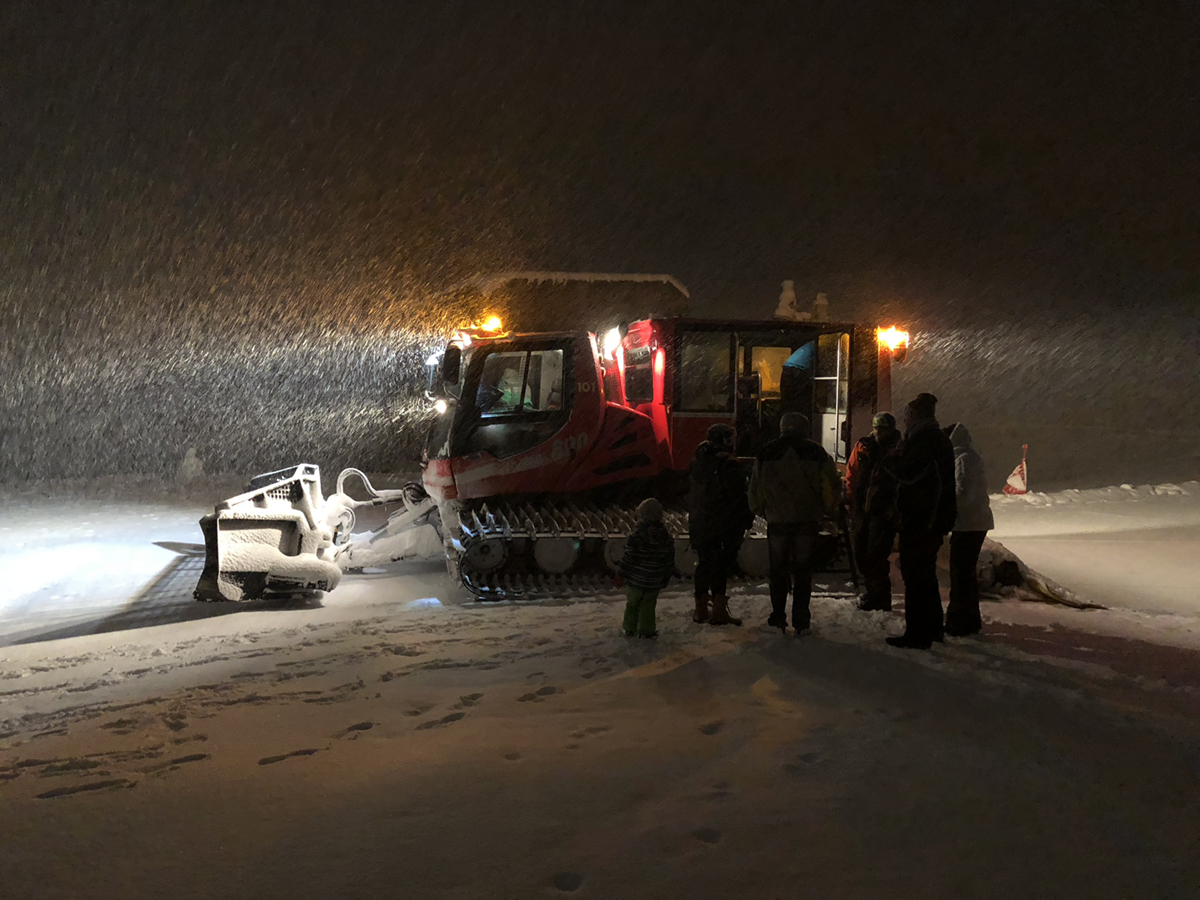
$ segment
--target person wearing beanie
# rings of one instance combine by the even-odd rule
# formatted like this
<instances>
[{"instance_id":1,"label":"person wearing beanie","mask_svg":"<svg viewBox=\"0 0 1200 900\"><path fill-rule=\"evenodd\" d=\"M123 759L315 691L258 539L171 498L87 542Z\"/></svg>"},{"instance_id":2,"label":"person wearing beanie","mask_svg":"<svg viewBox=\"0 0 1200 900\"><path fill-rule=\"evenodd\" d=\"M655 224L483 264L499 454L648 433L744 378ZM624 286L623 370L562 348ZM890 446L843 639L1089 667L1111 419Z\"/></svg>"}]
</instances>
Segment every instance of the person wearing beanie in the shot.
<instances>
[{"instance_id":1,"label":"person wearing beanie","mask_svg":"<svg viewBox=\"0 0 1200 900\"><path fill-rule=\"evenodd\" d=\"M957 513L950 539L950 595L945 618L945 632L953 636L964 636L977 633L982 629L977 571L979 556L987 532L995 526L990 506L984 461L974 447L970 433L965 425L957 423L945 428L954 451L955 485Z\"/></svg>"},{"instance_id":2,"label":"person wearing beanie","mask_svg":"<svg viewBox=\"0 0 1200 900\"><path fill-rule=\"evenodd\" d=\"M675 541L663 524L663 506L657 499L649 498L640 503L637 509L638 524L627 540L623 555L617 566L616 585L625 587L627 599L622 628L626 636L652 638L656 636L656 606L659 593L670 581L675 569Z\"/></svg>"},{"instance_id":3,"label":"person wearing beanie","mask_svg":"<svg viewBox=\"0 0 1200 900\"><path fill-rule=\"evenodd\" d=\"M798 636L811 627L810 603L815 553L821 520L835 514L841 501L841 481L834 463L822 446L809 438L811 427L806 416L790 411L780 418L780 437L764 446L755 460L749 488L749 503L753 512L765 517L768 527L769 580L772 611L767 624L787 631L786 607L788 594L793 594L792 626Z\"/></svg>"},{"instance_id":4,"label":"person wearing beanie","mask_svg":"<svg viewBox=\"0 0 1200 900\"><path fill-rule=\"evenodd\" d=\"M879 412L873 418L873 431L857 442L849 458L846 471L846 497L849 508L856 563L863 577L865 591L857 604L860 610L890 610L892 605L890 556L895 542L896 532L891 513L892 499L887 490L887 480L881 477L880 461L895 450L900 440L895 418L890 412Z\"/></svg>"},{"instance_id":5,"label":"person wearing beanie","mask_svg":"<svg viewBox=\"0 0 1200 900\"><path fill-rule=\"evenodd\" d=\"M948 436L941 430L935 415L937 398L928 393L921 393L908 404L904 439L895 455L883 462L884 474L891 480L895 495L895 520L899 534L900 567L905 589L905 630L902 635L886 638L889 644L902 648L929 649L932 643L943 639L944 625L937 571L937 556L945 536L953 528L957 512L955 489L954 452Z\"/></svg>"},{"instance_id":6,"label":"person wearing beanie","mask_svg":"<svg viewBox=\"0 0 1200 900\"><path fill-rule=\"evenodd\" d=\"M746 530L753 524L754 517L747 500L745 472L733 453L735 432L731 426L719 423L708 427L707 440L699 444L689 470L689 539L697 558L694 578L695 622L716 625L742 625L742 619L730 615L726 587L728 574L735 562Z\"/></svg>"}]
</instances>

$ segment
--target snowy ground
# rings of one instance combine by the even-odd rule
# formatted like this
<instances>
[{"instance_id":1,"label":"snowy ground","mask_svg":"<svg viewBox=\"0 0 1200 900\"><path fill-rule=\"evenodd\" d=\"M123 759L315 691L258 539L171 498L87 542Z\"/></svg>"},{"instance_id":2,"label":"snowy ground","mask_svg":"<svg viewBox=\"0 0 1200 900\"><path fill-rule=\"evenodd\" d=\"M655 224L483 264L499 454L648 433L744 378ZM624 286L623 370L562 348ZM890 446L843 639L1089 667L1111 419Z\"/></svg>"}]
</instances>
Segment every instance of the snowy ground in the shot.
<instances>
[{"instance_id":1,"label":"snowy ground","mask_svg":"<svg viewBox=\"0 0 1200 900\"><path fill-rule=\"evenodd\" d=\"M993 498L997 526L992 535L1036 570L1065 585L1084 599L1110 607L1155 614L1200 616L1200 483L1195 482L1179 485L1124 487Z\"/></svg>"},{"instance_id":2,"label":"snowy ground","mask_svg":"<svg viewBox=\"0 0 1200 900\"><path fill-rule=\"evenodd\" d=\"M881 638L900 629L898 615L857 613L848 586L826 580L814 603L814 634L799 640L759 628L768 604L759 587L739 592L732 605L749 620L743 629L694 626L686 593L673 591L660 604L660 640L631 642L616 633L621 601L614 595L538 604L475 605L449 586L439 563L353 577L322 600L242 607L193 603L200 497L116 494L60 500L10 496L0 517L5 577L31 558L48 562L5 593L0 653L0 878L6 897L592 897L973 896L1195 897L1200 869L1200 629L1193 614L1157 615L1133 609L1083 610L1003 599L985 602L986 635L916 653L888 649Z\"/></svg>"}]
</instances>

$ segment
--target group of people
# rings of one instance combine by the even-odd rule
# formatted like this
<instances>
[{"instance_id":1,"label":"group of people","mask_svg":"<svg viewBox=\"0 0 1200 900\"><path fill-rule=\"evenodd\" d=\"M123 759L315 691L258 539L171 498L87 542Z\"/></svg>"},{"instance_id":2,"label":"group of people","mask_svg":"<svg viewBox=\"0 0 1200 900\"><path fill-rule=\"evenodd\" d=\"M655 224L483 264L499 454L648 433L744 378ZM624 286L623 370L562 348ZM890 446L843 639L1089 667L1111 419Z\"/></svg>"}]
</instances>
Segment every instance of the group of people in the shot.
<instances>
[{"instance_id":1,"label":"group of people","mask_svg":"<svg viewBox=\"0 0 1200 900\"><path fill-rule=\"evenodd\" d=\"M810 600L822 523L849 508L854 555L866 587L858 605L861 610L891 610L891 555L897 539L905 599L905 633L886 639L893 646L925 650L948 634L961 637L982 630L976 569L984 538L993 525L982 459L973 447L969 430L960 423L942 428L935 415L937 397L922 392L907 405L903 433L891 413L874 415L872 433L857 443L849 459L844 483L829 453L810 437L810 421L800 413L787 413L780 420L780 436L763 447L755 459L748 487L741 463L734 455L734 430L726 424L711 425L690 466L689 536L697 558L694 581L695 623L742 625L730 612L726 581L746 532L758 515L766 518L771 612L766 624L787 631L787 598L792 596L791 627L798 636L811 628ZM638 506L639 523L618 566L618 582L628 590L623 629L628 636L654 637L657 593L670 582L675 568L675 542L662 523L663 506L650 498ZM936 559L948 533L950 537L950 601L943 617Z\"/></svg>"}]
</instances>

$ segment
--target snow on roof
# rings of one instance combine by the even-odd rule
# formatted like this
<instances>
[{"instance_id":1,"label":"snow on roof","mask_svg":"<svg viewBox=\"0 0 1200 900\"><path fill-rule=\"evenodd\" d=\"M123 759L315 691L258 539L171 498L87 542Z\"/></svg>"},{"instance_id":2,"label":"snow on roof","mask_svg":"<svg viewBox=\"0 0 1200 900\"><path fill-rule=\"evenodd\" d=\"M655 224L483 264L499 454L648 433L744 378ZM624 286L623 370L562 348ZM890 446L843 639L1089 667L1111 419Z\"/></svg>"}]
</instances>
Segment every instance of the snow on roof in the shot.
<instances>
[{"instance_id":1,"label":"snow on roof","mask_svg":"<svg viewBox=\"0 0 1200 900\"><path fill-rule=\"evenodd\" d=\"M511 271L505 272L482 274L466 280L455 287L472 287L487 293L499 288L508 282L522 280L534 283L545 282L565 283L573 281L594 282L653 282L669 284L690 300L690 292L680 281L668 274L570 272L547 271Z\"/></svg>"}]
</instances>

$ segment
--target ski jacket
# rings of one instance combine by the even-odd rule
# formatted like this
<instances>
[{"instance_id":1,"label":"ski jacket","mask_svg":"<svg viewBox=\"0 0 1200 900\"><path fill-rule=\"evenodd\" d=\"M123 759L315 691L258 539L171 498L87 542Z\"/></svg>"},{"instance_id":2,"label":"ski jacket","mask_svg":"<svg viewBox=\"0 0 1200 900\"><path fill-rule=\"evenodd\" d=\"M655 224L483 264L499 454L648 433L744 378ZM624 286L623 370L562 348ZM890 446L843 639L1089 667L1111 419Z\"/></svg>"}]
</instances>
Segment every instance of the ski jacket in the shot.
<instances>
[{"instance_id":1,"label":"ski jacket","mask_svg":"<svg viewBox=\"0 0 1200 900\"><path fill-rule=\"evenodd\" d=\"M845 481L846 487L846 495L851 511L860 518L867 513L873 484L877 483L876 475L879 462L898 443L898 433L891 431L892 437L886 442L882 442L872 433L859 440L852 451L847 464Z\"/></svg>"},{"instance_id":2,"label":"ski jacket","mask_svg":"<svg viewBox=\"0 0 1200 900\"><path fill-rule=\"evenodd\" d=\"M749 504L753 511L764 516L769 524L812 523L834 514L840 502L841 481L834 462L820 445L797 434L786 434L764 446L755 461L749 489Z\"/></svg>"},{"instance_id":3,"label":"ski jacket","mask_svg":"<svg viewBox=\"0 0 1200 900\"><path fill-rule=\"evenodd\" d=\"M629 585L642 590L656 591L666 586L674 573L675 561L675 545L673 537L660 522L640 522L627 540L624 553L616 569Z\"/></svg>"},{"instance_id":4,"label":"ski jacket","mask_svg":"<svg viewBox=\"0 0 1200 900\"><path fill-rule=\"evenodd\" d=\"M961 423L954 426L950 434L950 441L954 451L954 460L957 513L953 531L985 532L994 528L994 518L991 510L987 487L985 467L981 455L975 450L969 430Z\"/></svg>"},{"instance_id":5,"label":"ski jacket","mask_svg":"<svg viewBox=\"0 0 1200 900\"><path fill-rule=\"evenodd\" d=\"M952 444L933 417L919 422L908 431L897 452L884 463L886 473L895 483L896 525L902 531L931 531L944 536L953 529L957 513L955 490L955 465Z\"/></svg>"},{"instance_id":6,"label":"ski jacket","mask_svg":"<svg viewBox=\"0 0 1200 900\"><path fill-rule=\"evenodd\" d=\"M748 503L745 472L735 456L708 440L699 445L689 471L689 533L693 545L701 545L730 534L741 536L753 523L754 516Z\"/></svg>"}]
</instances>

